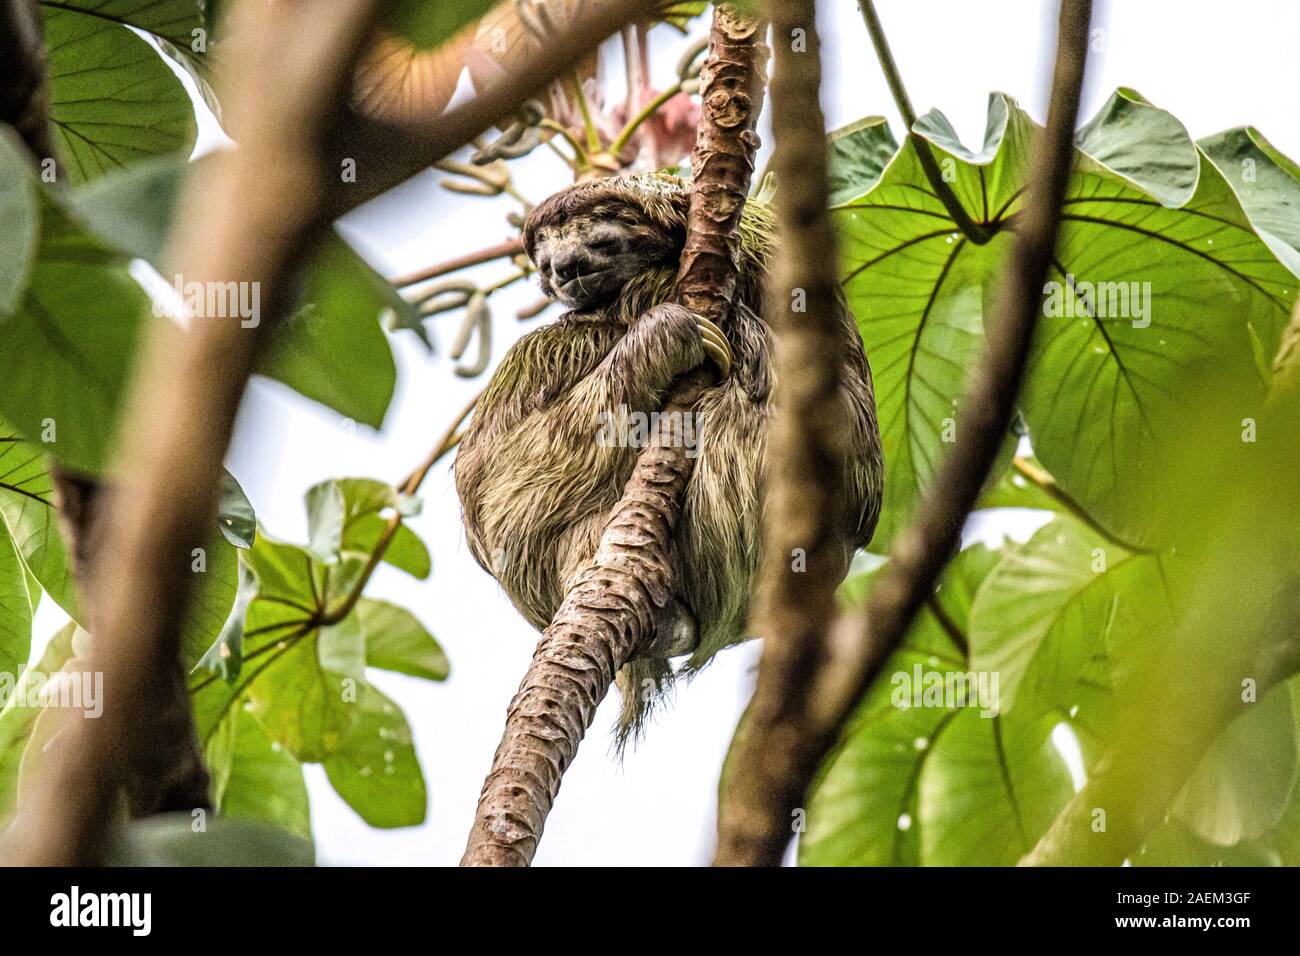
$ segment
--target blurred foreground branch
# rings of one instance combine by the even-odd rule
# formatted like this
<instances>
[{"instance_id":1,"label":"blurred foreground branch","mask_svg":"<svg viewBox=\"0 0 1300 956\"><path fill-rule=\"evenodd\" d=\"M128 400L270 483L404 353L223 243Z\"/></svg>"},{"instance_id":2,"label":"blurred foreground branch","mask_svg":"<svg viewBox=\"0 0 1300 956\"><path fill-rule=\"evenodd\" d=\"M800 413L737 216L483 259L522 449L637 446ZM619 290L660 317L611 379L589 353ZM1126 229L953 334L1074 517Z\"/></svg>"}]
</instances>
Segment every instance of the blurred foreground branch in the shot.
<instances>
[{"instance_id":1,"label":"blurred foreground branch","mask_svg":"<svg viewBox=\"0 0 1300 956\"><path fill-rule=\"evenodd\" d=\"M994 302L986 349L963 402L960 436L909 526L900 535L878 584L872 590L863 621L850 614L814 636L797 630L768 636L776 650L765 649L751 712L775 717L742 728L738 759L729 776L720 845L717 862L741 865L776 865L792 835L791 821L817 770L890 653L899 645L959 542L961 529L983 486L1009 427L1040 307L1043 284L1056 244L1061 204L1073 161L1073 135L1087 52L1091 0L1062 0L1054 77L1046 129L1037 147L1029 179L1030 191ZM813 264L801 263L795 268L811 282L818 275ZM815 641L817 646L787 649L786 641ZM787 706L778 698L786 693L808 704Z\"/></svg>"}]
</instances>

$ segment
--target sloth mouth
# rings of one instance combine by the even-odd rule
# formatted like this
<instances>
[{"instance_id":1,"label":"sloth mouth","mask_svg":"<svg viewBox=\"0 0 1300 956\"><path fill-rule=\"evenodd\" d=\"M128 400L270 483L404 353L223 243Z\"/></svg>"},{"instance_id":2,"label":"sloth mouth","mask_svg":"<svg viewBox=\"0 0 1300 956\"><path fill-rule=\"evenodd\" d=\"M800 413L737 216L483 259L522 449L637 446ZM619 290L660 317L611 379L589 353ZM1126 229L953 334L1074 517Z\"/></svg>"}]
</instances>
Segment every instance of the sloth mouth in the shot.
<instances>
[{"instance_id":1,"label":"sloth mouth","mask_svg":"<svg viewBox=\"0 0 1300 956\"><path fill-rule=\"evenodd\" d=\"M588 302L606 291L607 279L611 270L601 269L584 273L569 280L560 285L557 291L562 298L576 302Z\"/></svg>"}]
</instances>

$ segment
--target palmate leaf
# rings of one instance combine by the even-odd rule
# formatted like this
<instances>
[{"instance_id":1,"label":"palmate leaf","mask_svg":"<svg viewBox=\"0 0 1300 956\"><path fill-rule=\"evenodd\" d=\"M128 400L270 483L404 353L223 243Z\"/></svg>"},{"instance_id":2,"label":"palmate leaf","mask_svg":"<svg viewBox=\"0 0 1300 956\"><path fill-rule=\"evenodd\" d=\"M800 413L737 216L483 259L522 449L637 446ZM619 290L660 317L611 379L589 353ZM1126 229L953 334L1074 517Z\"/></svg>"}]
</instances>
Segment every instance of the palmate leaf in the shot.
<instances>
[{"instance_id":1,"label":"palmate leaf","mask_svg":"<svg viewBox=\"0 0 1300 956\"><path fill-rule=\"evenodd\" d=\"M1101 292L1090 308L1075 301L1074 317L1045 317L1040 323L1021 404L1037 454L1063 487L1105 526L1128 541L1155 544L1165 537L1154 521L1156 476L1170 464L1175 447L1188 432L1219 428L1224 443L1240 443L1240 417L1225 409L1222 421L1204 420L1202 407L1191 400L1213 376L1243 382L1257 375L1256 351L1273 356L1300 284L1255 231L1227 181L1170 115L1121 90L1080 135L1080 148L1096 155L1096 162L1080 161L1069 183L1052 279L1061 284L1114 283L1150 295L1148 315L1102 315Z\"/></svg>"},{"instance_id":2,"label":"palmate leaf","mask_svg":"<svg viewBox=\"0 0 1300 956\"><path fill-rule=\"evenodd\" d=\"M119 22L67 7L42 6L48 55L51 96L50 112L64 174L73 184L93 179L111 170L154 155L191 151L197 130L192 104L181 83L154 48Z\"/></svg>"},{"instance_id":3,"label":"palmate leaf","mask_svg":"<svg viewBox=\"0 0 1300 956\"><path fill-rule=\"evenodd\" d=\"M270 824L279 827L310 841L311 833L308 796L302 764L282 746L268 736L251 709L240 706L231 709L222 720L206 747L204 757L211 773L214 807L224 816Z\"/></svg>"},{"instance_id":4,"label":"palmate leaf","mask_svg":"<svg viewBox=\"0 0 1300 956\"><path fill-rule=\"evenodd\" d=\"M193 31L205 25L204 8L213 6L216 0L38 0L40 6L50 8L50 12L61 11L79 14L91 18L127 25L178 44L189 45Z\"/></svg>"},{"instance_id":5,"label":"palmate leaf","mask_svg":"<svg viewBox=\"0 0 1300 956\"><path fill-rule=\"evenodd\" d=\"M78 616L76 594L66 547L55 515L52 480L48 470L48 460L41 446L22 440L14 430L0 420L0 535L7 531L27 568L42 588L75 620Z\"/></svg>"},{"instance_id":6,"label":"palmate leaf","mask_svg":"<svg viewBox=\"0 0 1300 956\"><path fill-rule=\"evenodd\" d=\"M1068 314L1041 318L1021 405L1036 453L1063 489L1106 529L1133 543L1152 544L1160 535L1149 516L1154 474L1179 436L1201 424L1198 408L1184 399L1204 383L1208 365L1219 375L1258 375L1258 354L1271 356L1296 293L1297 281L1254 227L1225 177L1170 116L1122 90L1080 134L1081 151L1067 189L1059 248L1050 278L1060 285L1057 302ZM944 455L944 434L960 433L964 378L982 350L985 312L1020 206L1033 125L1011 99L992 96L984 148L976 155L963 148L940 113L922 117L911 134L933 146L943 174L966 211L996 233L981 247L962 236L925 179L910 143L899 150L876 182L833 208L841 231L845 290L857 317L873 370L887 470L885 503L875 545L882 550L901 526ZM1137 283L1129 314L1104 313L1087 284L1123 284L1100 287L1108 307Z\"/></svg>"},{"instance_id":7,"label":"palmate leaf","mask_svg":"<svg viewBox=\"0 0 1300 956\"><path fill-rule=\"evenodd\" d=\"M289 771L283 759L269 757L260 742L248 752L252 765L244 765L238 743L249 731L236 723L245 710L257 723L275 754L285 753L292 762L322 762L339 793L373 826L407 826L423 821L426 805L425 786L402 711L366 682L365 667L378 667L437 680L446 677L446 660L436 642L407 611L364 598L339 622L322 627L320 619L342 604L357 582L366 557L346 550L329 563L320 562L311 551L259 535L252 549L243 553L247 571L241 600L242 623L234 615L221 641L238 652L211 651L191 680L197 727L216 781L239 780L250 793L271 790ZM380 483L356 482L363 489Z\"/></svg>"},{"instance_id":8,"label":"palmate leaf","mask_svg":"<svg viewBox=\"0 0 1300 956\"><path fill-rule=\"evenodd\" d=\"M919 672L924 680L942 681L947 674L969 672L963 645L977 591L1001 555L979 546L961 552L944 576L934 601L925 606L899 651L886 664L840 746L823 767L808 804L807 831L799 840L800 865L953 865L1014 863L1047 827L1071 793L1063 762L1035 723L1012 714L982 715L979 705L951 706L953 701L914 699L908 690Z\"/></svg>"}]
</instances>

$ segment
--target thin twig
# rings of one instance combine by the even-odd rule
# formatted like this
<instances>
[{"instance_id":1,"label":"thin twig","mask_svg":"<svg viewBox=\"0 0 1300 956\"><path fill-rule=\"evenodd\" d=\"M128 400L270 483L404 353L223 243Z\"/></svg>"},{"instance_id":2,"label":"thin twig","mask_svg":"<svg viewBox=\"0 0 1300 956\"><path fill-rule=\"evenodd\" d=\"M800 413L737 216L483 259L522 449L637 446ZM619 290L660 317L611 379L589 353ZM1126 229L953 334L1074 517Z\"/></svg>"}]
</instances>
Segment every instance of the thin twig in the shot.
<instances>
[{"instance_id":1,"label":"thin twig","mask_svg":"<svg viewBox=\"0 0 1300 956\"><path fill-rule=\"evenodd\" d=\"M978 246L992 239L993 232L984 225L974 221L966 211L944 178L930 146L913 129L917 119L872 0L861 0L860 8L880 64L897 107L905 122L908 138L912 143L927 179L935 193L963 235Z\"/></svg>"},{"instance_id":2,"label":"thin twig","mask_svg":"<svg viewBox=\"0 0 1300 956\"><path fill-rule=\"evenodd\" d=\"M473 266L505 258L512 258L523 254L525 250L522 237L518 237L467 255L462 256L428 268L394 278L390 281L397 288L404 288Z\"/></svg>"}]
</instances>

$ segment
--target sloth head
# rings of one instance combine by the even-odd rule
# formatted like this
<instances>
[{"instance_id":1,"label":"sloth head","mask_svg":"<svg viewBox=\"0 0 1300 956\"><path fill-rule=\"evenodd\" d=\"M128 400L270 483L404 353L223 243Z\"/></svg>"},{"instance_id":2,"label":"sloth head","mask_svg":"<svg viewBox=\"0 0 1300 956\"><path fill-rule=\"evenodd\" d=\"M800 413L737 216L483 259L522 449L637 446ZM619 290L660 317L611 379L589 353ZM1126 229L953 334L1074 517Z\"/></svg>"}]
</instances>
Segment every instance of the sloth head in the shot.
<instances>
[{"instance_id":1,"label":"sloth head","mask_svg":"<svg viewBox=\"0 0 1300 956\"><path fill-rule=\"evenodd\" d=\"M684 240L689 191L677 180L665 176L651 175L583 182L554 195L532 211L524 227L525 247L538 272L543 291L572 309L582 311L597 310L615 301L629 281L649 271L676 267Z\"/></svg>"}]
</instances>

